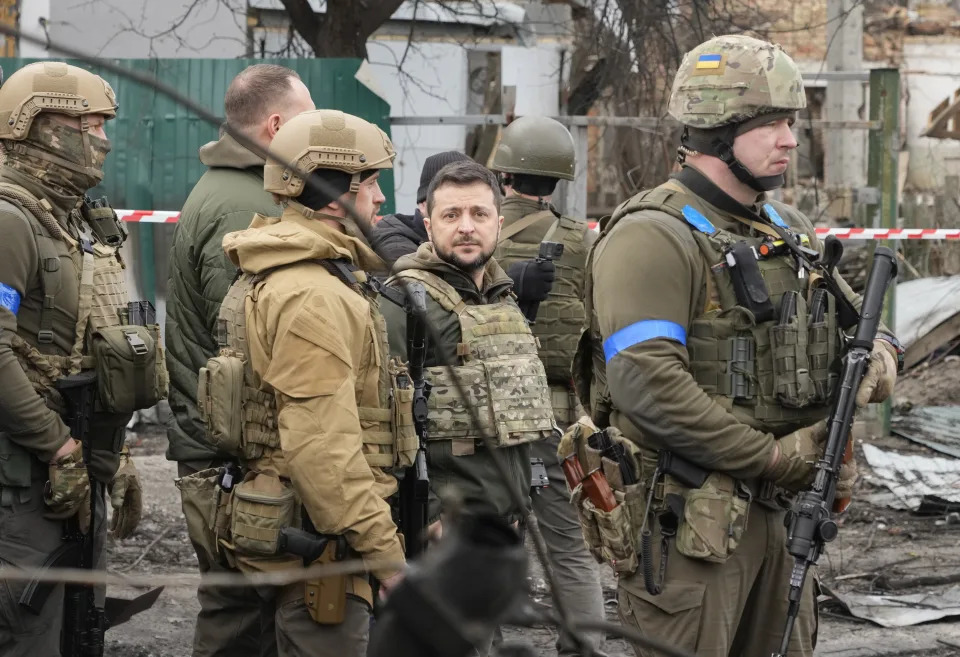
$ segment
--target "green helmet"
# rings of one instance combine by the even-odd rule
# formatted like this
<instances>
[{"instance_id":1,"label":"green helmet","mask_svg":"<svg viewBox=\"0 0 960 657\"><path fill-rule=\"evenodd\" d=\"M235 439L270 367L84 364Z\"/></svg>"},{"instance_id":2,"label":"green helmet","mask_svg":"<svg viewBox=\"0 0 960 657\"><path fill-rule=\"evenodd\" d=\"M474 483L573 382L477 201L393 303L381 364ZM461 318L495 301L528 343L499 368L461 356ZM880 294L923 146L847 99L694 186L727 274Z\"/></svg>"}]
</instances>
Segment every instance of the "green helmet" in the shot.
<instances>
[{"instance_id":1,"label":"green helmet","mask_svg":"<svg viewBox=\"0 0 960 657\"><path fill-rule=\"evenodd\" d=\"M525 116L515 120L504 129L490 169L506 173L535 175L570 180L574 180L575 150L573 138L569 132L562 124L551 118L539 116Z\"/></svg>"},{"instance_id":2,"label":"green helmet","mask_svg":"<svg viewBox=\"0 0 960 657\"><path fill-rule=\"evenodd\" d=\"M709 39L686 54L675 77L668 109L670 115L684 125L705 129L740 123L768 113L795 111L806 107L806 98L801 74L795 63L778 45L742 35L726 35Z\"/></svg>"}]
</instances>

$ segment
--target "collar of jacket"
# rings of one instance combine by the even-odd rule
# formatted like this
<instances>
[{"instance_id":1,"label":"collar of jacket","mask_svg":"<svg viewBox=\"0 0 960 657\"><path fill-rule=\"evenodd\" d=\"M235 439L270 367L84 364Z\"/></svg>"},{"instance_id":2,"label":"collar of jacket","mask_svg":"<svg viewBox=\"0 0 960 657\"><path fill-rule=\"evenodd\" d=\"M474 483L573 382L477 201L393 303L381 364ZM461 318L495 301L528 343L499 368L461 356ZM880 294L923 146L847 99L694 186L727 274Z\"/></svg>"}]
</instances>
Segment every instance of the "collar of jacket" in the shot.
<instances>
[{"instance_id":1,"label":"collar of jacket","mask_svg":"<svg viewBox=\"0 0 960 657\"><path fill-rule=\"evenodd\" d=\"M14 184L22 187L39 200L44 198L52 205L52 213L62 227L67 227L69 223L69 213L80 206L81 199L77 197L58 193L46 186L39 180L20 171L0 165L0 180Z\"/></svg>"},{"instance_id":2,"label":"collar of jacket","mask_svg":"<svg viewBox=\"0 0 960 657\"><path fill-rule=\"evenodd\" d=\"M477 304L492 303L500 300L512 290L513 282L493 257L485 264L482 289L478 290L472 278L469 274L439 258L431 241L420 245L416 252L398 259L393 269L394 273L409 269L416 269L428 271L440 277L456 289L465 302Z\"/></svg>"},{"instance_id":3,"label":"collar of jacket","mask_svg":"<svg viewBox=\"0 0 960 657\"><path fill-rule=\"evenodd\" d=\"M536 212L540 212L546 209L559 217L559 214L552 204L541 205L538 201L515 195L511 195L504 199L501 205L501 214L505 219L505 221L515 220Z\"/></svg>"},{"instance_id":4,"label":"collar of jacket","mask_svg":"<svg viewBox=\"0 0 960 657\"><path fill-rule=\"evenodd\" d=\"M751 206L746 206L730 196L699 170L689 165L685 165L680 172L673 174L671 178L682 184L694 194L722 212L739 221L758 221L765 224L769 223L759 208L767 196L763 193L758 195L756 203Z\"/></svg>"},{"instance_id":5,"label":"collar of jacket","mask_svg":"<svg viewBox=\"0 0 960 657\"><path fill-rule=\"evenodd\" d=\"M199 159L205 166L215 168L254 169L262 178L265 160L242 145L226 132L222 131L218 140L209 142L199 149Z\"/></svg>"}]
</instances>

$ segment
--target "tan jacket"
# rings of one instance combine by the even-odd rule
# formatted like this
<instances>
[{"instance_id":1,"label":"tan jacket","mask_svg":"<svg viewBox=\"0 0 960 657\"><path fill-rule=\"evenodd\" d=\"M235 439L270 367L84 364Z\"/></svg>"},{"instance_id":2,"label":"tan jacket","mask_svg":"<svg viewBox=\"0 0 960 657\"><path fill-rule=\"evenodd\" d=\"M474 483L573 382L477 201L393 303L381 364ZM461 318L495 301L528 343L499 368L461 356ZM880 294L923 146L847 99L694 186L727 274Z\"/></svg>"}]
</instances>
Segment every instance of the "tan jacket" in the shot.
<instances>
[{"instance_id":1,"label":"tan jacket","mask_svg":"<svg viewBox=\"0 0 960 657\"><path fill-rule=\"evenodd\" d=\"M367 560L403 562L403 552L386 498L397 492L397 480L379 468L370 467L364 459L358 406L375 407L380 396L380 362L385 358L382 328L376 325L369 301L318 263L317 259L346 259L362 270L383 269L383 263L365 244L316 220L309 220L289 208L278 218L255 217L250 229L225 235L225 253L245 272L255 274L278 268L267 276L255 299L247 301L246 322L251 364L257 376L276 391L280 449L264 456L255 465L256 469L290 479L318 533L344 534L352 548ZM396 570L373 567L369 571L382 580Z\"/></svg>"}]
</instances>

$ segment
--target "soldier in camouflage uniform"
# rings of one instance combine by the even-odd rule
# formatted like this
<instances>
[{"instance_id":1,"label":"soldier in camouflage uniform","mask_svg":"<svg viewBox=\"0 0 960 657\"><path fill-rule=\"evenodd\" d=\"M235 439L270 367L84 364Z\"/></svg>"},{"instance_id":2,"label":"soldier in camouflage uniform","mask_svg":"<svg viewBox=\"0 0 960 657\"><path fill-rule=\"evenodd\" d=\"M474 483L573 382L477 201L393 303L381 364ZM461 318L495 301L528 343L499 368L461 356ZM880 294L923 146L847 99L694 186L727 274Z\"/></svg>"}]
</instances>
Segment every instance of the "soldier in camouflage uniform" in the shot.
<instances>
[{"instance_id":1,"label":"soldier in camouflage uniform","mask_svg":"<svg viewBox=\"0 0 960 657\"><path fill-rule=\"evenodd\" d=\"M116 538L128 537L136 527L141 513L140 483L122 440L132 411L165 394L165 375L156 327L130 327L122 261L117 250L124 234L112 211L80 214L84 194L102 180L104 160L111 147L104 130L105 121L116 117L117 101L108 82L85 70L59 62L39 62L20 69L0 88L0 138L5 156L0 172L0 384L0 564L37 569L62 545L68 524L79 523L81 530L95 533L97 555L101 555L106 529L103 499L96 499L98 525L90 529L89 476L108 486L114 512L111 527ZM53 385L65 376L96 368L102 393L129 372L101 370L107 353L99 350L107 337L143 344L142 362L149 378L137 378L138 396L130 402L100 394L90 423L91 461L85 462L83 448L61 417L65 403ZM4 581L0 583L0 654L17 656L58 655L63 603L63 585L58 586L37 614L17 604L27 583ZM131 356L122 344L112 357Z\"/></svg>"},{"instance_id":2,"label":"soldier in camouflage uniform","mask_svg":"<svg viewBox=\"0 0 960 657\"><path fill-rule=\"evenodd\" d=\"M783 185L790 151L797 146L790 127L805 101L802 77L795 63L776 45L743 36L719 36L687 53L676 76L668 111L684 125L679 156L685 167L665 184L626 200L603 225L590 259L586 292L588 328L581 343L575 377L580 397L599 426L614 426L641 449L643 483L654 486L654 509L650 516L628 503L631 527L623 535L636 538L646 517L653 536L644 555L655 577L646 579L641 571L621 572L618 583L620 620L654 638L696 655L766 657L777 650L784 624L792 559L786 551L781 498L809 486L825 435L824 423L842 349L841 332L850 328L837 311L837 298L823 289L823 282L785 241L819 252L820 247L810 221L792 207L767 199L765 193ZM895 338L884 328L857 398L860 405L886 399L896 378L898 349ZM812 656L816 641L815 584L808 581L789 649L790 656ZM679 456L711 473L701 488L691 489L672 476L650 481L659 451ZM837 496L850 498L855 470L845 467ZM841 293L856 306L860 299L838 278ZM637 655L653 654L636 645Z\"/></svg>"},{"instance_id":3,"label":"soldier in camouflage uniform","mask_svg":"<svg viewBox=\"0 0 960 657\"><path fill-rule=\"evenodd\" d=\"M387 283L422 282L427 293L427 321L439 332L440 344L427 343L427 379L433 386L429 397L428 462L431 487L439 496L446 512L450 510L450 495L460 499L464 513L498 515L514 523L522 518L528 509L515 506L481 439L481 431L494 436L514 478L509 483L521 490L526 500L530 484L530 443L550 436L554 424L544 369L537 356L535 340L511 294L512 282L492 257L501 223L499 185L491 172L475 162L457 162L440 169L428 188L425 223L430 239L413 254L399 258ZM406 360L406 316L400 307L383 304L392 354ZM443 364L452 361L471 399L462 400ZM483 426L474 426L467 411L467 404L474 406Z\"/></svg>"},{"instance_id":4,"label":"soldier in camouflage uniform","mask_svg":"<svg viewBox=\"0 0 960 657\"><path fill-rule=\"evenodd\" d=\"M491 169L501 173L506 192L501 210L504 220L495 257L514 281L518 301L540 302L532 330L539 343L539 353L547 374L555 420L563 430L583 414L572 386L571 367L584 317L583 286L587 252L597 237L584 220L561 215L550 202L558 181L574 179L575 147L569 131L560 123L547 117L527 116L514 120L503 132ZM531 497L566 607L577 618L604 619L604 609L598 566L586 550L577 517L569 499L557 455L559 435L531 444L532 457L544 460L550 484ZM545 298L529 295L531 272L544 268L555 269L555 278ZM562 256L554 262L536 260L540 245L545 240L564 244ZM570 637L562 633L556 645L560 656L579 654ZM602 638L598 635L589 635L595 651Z\"/></svg>"}]
</instances>

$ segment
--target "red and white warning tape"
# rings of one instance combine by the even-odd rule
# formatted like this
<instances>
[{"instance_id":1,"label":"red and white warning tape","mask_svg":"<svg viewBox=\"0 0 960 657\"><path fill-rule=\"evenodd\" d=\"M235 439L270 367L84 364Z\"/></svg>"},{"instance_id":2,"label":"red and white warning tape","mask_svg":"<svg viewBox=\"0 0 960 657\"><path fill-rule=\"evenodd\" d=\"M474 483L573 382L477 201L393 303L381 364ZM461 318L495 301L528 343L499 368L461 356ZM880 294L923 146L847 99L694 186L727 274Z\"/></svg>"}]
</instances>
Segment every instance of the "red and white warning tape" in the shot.
<instances>
[{"instance_id":1,"label":"red and white warning tape","mask_svg":"<svg viewBox=\"0 0 960 657\"><path fill-rule=\"evenodd\" d=\"M836 228L817 227L815 232L820 238L831 234L841 239L886 240L960 240L960 228L938 229L905 228L895 229ZM172 211L154 211L124 210L116 210L120 219L126 222L145 223L177 223L181 213ZM590 222L591 229L597 230L597 222Z\"/></svg>"}]
</instances>

